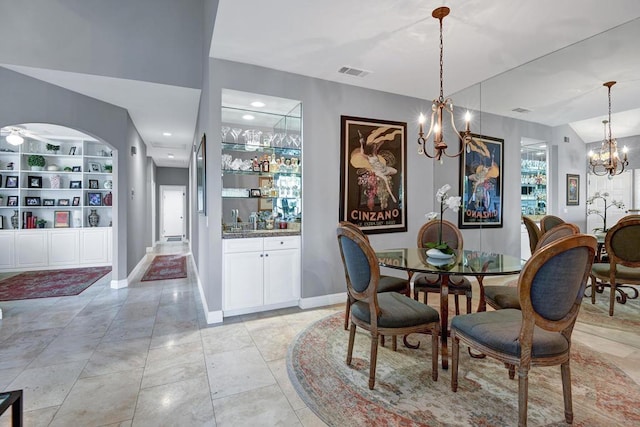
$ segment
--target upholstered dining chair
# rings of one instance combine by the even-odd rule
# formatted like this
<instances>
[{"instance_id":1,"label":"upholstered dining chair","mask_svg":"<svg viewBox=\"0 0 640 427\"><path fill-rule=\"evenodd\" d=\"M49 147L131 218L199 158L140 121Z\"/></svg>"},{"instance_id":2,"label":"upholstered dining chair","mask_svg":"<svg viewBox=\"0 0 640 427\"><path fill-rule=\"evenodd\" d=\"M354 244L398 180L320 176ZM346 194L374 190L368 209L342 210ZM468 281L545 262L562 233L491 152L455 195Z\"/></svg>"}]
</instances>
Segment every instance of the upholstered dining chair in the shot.
<instances>
[{"instance_id":1,"label":"upholstered dining chair","mask_svg":"<svg viewBox=\"0 0 640 427\"><path fill-rule=\"evenodd\" d=\"M533 220L526 216L522 216L522 219L527 231L529 239L529 244L531 253L535 252L535 248L539 239L542 234L541 230L538 226Z\"/></svg>"},{"instance_id":2,"label":"upholstered dining chair","mask_svg":"<svg viewBox=\"0 0 640 427\"><path fill-rule=\"evenodd\" d=\"M409 278L405 279L393 276L384 275L380 275L380 279L378 285L378 292L397 292L410 297L410 287ZM352 223L345 221L339 222L339 226L347 228L359 234L369 243L369 240L359 227ZM347 294L347 299L345 311L344 329L348 330L350 311L352 300L349 294Z\"/></svg>"},{"instance_id":3,"label":"upholstered dining chair","mask_svg":"<svg viewBox=\"0 0 640 427\"><path fill-rule=\"evenodd\" d=\"M620 291L621 284L632 285L640 284L640 252L639 248L640 236L640 218L623 219L608 231L605 238L605 249L609 258L609 263L597 263L593 265L591 280L595 288L596 278L608 284L610 288L609 315L613 317L616 298L616 291ZM591 298L595 305L595 293L592 289ZM621 302L626 301L626 297L620 300Z\"/></svg>"},{"instance_id":4,"label":"upholstered dining chair","mask_svg":"<svg viewBox=\"0 0 640 427\"><path fill-rule=\"evenodd\" d=\"M467 313L471 313L472 293L472 286L470 282L465 276L453 275L449 279L449 294L454 294L455 311L456 315L460 314L459 303L459 295L466 296L466 309ZM440 276L436 274L424 274L420 273L413 276L411 280L414 300L418 300L419 292L424 291L424 303L427 303L429 293L440 293ZM418 232L417 239L417 246L420 248L425 248L428 242L436 242L438 238L440 220L433 220L424 224ZM448 244L452 249L463 248L463 238L459 229L451 222L444 220L442 222L442 240Z\"/></svg>"},{"instance_id":5,"label":"upholstered dining chair","mask_svg":"<svg viewBox=\"0 0 640 427\"><path fill-rule=\"evenodd\" d=\"M351 364L357 326L370 332L371 340L370 349L369 388L374 389L379 336L395 336L419 332L431 334L432 338L432 379L437 382L438 372L438 340L440 331L438 311L397 292L378 293L377 290L380 279L380 268L374 251L367 240L360 234L347 227L339 226L337 230L337 238L344 267L348 293L352 299L350 317L351 321L346 363Z\"/></svg>"},{"instance_id":6,"label":"upholstered dining chair","mask_svg":"<svg viewBox=\"0 0 640 427\"><path fill-rule=\"evenodd\" d=\"M573 420L570 367L571 336L594 259L597 243L594 236L579 234L561 238L535 252L525 265L518 281L518 291L521 310L509 309L468 314L454 317L451 325L452 355L451 388L456 393L458 385L459 344L464 344L517 369L518 373L518 426L527 426L528 374L531 367L561 365L565 415L566 422L571 424Z\"/></svg>"},{"instance_id":7,"label":"upholstered dining chair","mask_svg":"<svg viewBox=\"0 0 640 427\"><path fill-rule=\"evenodd\" d=\"M540 225L541 233L543 234L558 225L565 223L565 222L562 218L552 215L545 215L540 221Z\"/></svg>"},{"instance_id":8,"label":"upholstered dining chair","mask_svg":"<svg viewBox=\"0 0 640 427\"><path fill-rule=\"evenodd\" d=\"M510 282L504 285L494 285L484 286L485 300L488 305L495 309L503 309L507 308L520 309L518 292L514 282ZM532 250L532 254L543 248L548 244L562 237L580 233L579 227L571 223L563 223L553 228L541 236L538 241L536 247Z\"/></svg>"}]
</instances>

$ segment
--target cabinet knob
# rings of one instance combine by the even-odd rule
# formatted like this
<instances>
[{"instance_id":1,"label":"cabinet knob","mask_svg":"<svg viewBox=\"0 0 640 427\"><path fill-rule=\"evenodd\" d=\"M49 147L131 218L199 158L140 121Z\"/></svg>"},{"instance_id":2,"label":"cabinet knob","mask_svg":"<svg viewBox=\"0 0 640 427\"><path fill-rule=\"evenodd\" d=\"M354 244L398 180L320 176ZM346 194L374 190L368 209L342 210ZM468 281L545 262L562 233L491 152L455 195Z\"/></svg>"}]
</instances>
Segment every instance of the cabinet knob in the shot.
<instances>
[{"instance_id":1,"label":"cabinet knob","mask_svg":"<svg viewBox=\"0 0 640 427\"><path fill-rule=\"evenodd\" d=\"M265 257L268 257L270 255L266 254L265 253Z\"/></svg>"},{"instance_id":2,"label":"cabinet knob","mask_svg":"<svg viewBox=\"0 0 640 427\"><path fill-rule=\"evenodd\" d=\"M281 241L280 244L283 245L284 243L285 242Z\"/></svg>"},{"instance_id":3,"label":"cabinet knob","mask_svg":"<svg viewBox=\"0 0 640 427\"><path fill-rule=\"evenodd\" d=\"M263 257L265 255L261 254L260 253L260 257Z\"/></svg>"}]
</instances>

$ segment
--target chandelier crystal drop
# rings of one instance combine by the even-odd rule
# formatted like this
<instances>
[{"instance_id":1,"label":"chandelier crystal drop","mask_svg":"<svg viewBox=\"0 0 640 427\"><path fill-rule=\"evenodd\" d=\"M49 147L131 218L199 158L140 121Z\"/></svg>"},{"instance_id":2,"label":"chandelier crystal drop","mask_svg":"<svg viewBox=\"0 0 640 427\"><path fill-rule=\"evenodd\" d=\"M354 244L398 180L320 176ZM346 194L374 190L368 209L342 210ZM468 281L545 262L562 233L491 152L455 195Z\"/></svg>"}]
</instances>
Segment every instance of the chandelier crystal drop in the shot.
<instances>
[{"instance_id":1,"label":"chandelier crystal drop","mask_svg":"<svg viewBox=\"0 0 640 427\"><path fill-rule=\"evenodd\" d=\"M589 151L589 163L594 174L600 176L609 175L609 178L622 173L628 164L627 147L623 147L623 155L621 159L618 151L616 139L612 137L611 126L611 87L617 83L614 80L603 84L608 90L608 120L603 120L604 130L604 138L600 150L596 153Z\"/></svg>"},{"instance_id":2,"label":"chandelier crystal drop","mask_svg":"<svg viewBox=\"0 0 640 427\"><path fill-rule=\"evenodd\" d=\"M425 115L421 113L419 119L419 133L418 142L419 148L418 153L434 159L442 161L441 158L444 155L451 158L461 155L467 143L471 141L470 122L471 116L468 110L465 115L465 129L462 133L458 131L455 125L452 100L449 98L445 99L443 95L443 31L442 20L449 14L450 10L448 7L439 7L432 12L432 16L439 20L440 32L440 93L438 98L433 100L429 129L426 136L424 132L424 125L426 121ZM442 122L449 116L450 125L456 136L460 138L460 147L458 151L452 154L447 152L448 146L443 137L444 130ZM430 154L427 142L433 133L433 152Z\"/></svg>"}]
</instances>

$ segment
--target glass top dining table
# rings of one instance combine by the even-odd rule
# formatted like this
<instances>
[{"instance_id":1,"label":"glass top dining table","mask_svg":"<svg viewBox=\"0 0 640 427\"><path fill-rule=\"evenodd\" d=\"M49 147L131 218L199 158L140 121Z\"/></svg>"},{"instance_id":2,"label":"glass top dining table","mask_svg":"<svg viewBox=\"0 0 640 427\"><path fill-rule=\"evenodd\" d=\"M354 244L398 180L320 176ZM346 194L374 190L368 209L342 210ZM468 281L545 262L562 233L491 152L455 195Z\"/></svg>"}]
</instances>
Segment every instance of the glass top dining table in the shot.
<instances>
[{"instance_id":1,"label":"glass top dining table","mask_svg":"<svg viewBox=\"0 0 640 427\"><path fill-rule=\"evenodd\" d=\"M498 253L466 249L455 250L455 255L449 259L435 258L427 256L428 249L418 248L394 248L377 250L376 254L380 266L405 271L409 274L409 279L415 273L440 274L440 313L441 331L448 331L448 298L449 276L456 275L475 276L480 288L479 302L477 311L486 311L486 306L483 283L484 277L489 276L510 275L519 274L526 261L518 257ZM442 365L443 369L448 369L447 333L441 333Z\"/></svg>"}]
</instances>

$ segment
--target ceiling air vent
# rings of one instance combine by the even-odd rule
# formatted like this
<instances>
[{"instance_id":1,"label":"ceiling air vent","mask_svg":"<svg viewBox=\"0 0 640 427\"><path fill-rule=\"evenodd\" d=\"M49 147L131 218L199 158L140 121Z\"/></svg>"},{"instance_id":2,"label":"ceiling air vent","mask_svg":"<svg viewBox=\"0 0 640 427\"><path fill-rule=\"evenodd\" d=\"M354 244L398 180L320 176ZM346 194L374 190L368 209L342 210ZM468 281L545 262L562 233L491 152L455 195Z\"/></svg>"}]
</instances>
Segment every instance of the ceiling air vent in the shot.
<instances>
[{"instance_id":1,"label":"ceiling air vent","mask_svg":"<svg viewBox=\"0 0 640 427\"><path fill-rule=\"evenodd\" d=\"M358 77L364 77L372 72L369 71L363 70L347 66L343 66L337 71L340 73Z\"/></svg>"},{"instance_id":2,"label":"ceiling air vent","mask_svg":"<svg viewBox=\"0 0 640 427\"><path fill-rule=\"evenodd\" d=\"M527 113L532 111L524 108L517 107L519 108L514 108L512 111L519 113Z\"/></svg>"}]
</instances>

